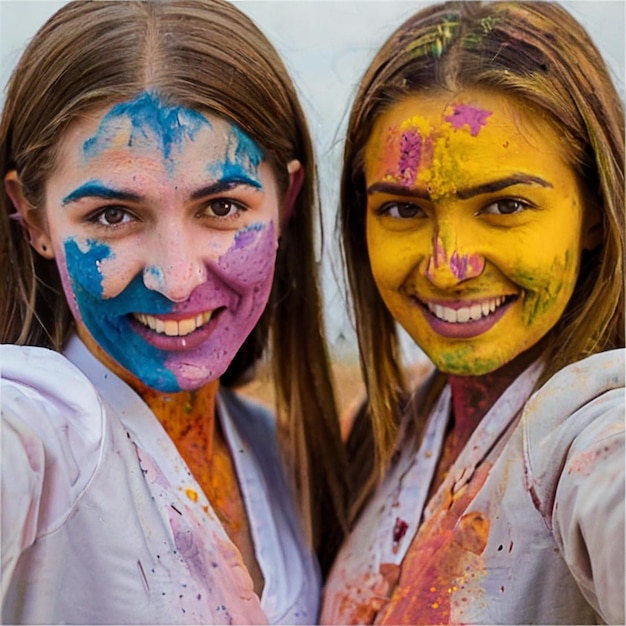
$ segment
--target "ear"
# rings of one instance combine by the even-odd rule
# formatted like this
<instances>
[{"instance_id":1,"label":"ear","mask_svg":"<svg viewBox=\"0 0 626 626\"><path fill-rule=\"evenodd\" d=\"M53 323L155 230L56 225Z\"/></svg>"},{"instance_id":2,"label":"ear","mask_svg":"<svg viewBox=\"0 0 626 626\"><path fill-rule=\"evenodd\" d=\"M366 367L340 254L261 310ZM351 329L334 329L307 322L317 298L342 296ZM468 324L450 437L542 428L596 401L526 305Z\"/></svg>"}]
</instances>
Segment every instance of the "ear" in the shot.
<instances>
[{"instance_id":1,"label":"ear","mask_svg":"<svg viewBox=\"0 0 626 626\"><path fill-rule=\"evenodd\" d=\"M5 190L13 205L17 212L11 216L19 221L27 236L28 240L31 245L43 258L54 259L54 254L50 237L44 224L41 215L41 211L35 210L24 196L21 182L16 170L11 170L6 175L4 179Z\"/></svg>"},{"instance_id":2,"label":"ear","mask_svg":"<svg viewBox=\"0 0 626 626\"><path fill-rule=\"evenodd\" d=\"M588 250L592 250L598 247L602 243L604 236L604 229L603 225L602 214L596 203L588 203L585 207L583 219L582 244L583 249Z\"/></svg>"},{"instance_id":3,"label":"ear","mask_svg":"<svg viewBox=\"0 0 626 626\"><path fill-rule=\"evenodd\" d=\"M289 175L289 185L284 197L281 215L281 227L285 227L289 221L293 213L296 201L301 190L304 178L304 171L299 160L293 160L288 163L287 167Z\"/></svg>"}]
</instances>

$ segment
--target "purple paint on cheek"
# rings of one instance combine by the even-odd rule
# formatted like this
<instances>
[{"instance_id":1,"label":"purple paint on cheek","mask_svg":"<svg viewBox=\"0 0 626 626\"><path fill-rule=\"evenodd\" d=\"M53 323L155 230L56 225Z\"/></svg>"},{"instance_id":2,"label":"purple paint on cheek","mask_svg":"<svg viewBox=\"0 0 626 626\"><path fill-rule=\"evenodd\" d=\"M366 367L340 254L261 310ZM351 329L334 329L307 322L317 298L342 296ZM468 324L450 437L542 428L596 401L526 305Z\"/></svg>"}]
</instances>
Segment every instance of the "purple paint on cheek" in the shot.
<instances>
[{"instance_id":1,"label":"purple paint on cheek","mask_svg":"<svg viewBox=\"0 0 626 626\"><path fill-rule=\"evenodd\" d=\"M275 230L273 224L266 228L254 225L238 233L232 246L218 261L218 267L229 277L228 281L245 287L265 281L269 278L270 282L273 278L273 269L275 260L276 246Z\"/></svg>"},{"instance_id":2,"label":"purple paint on cheek","mask_svg":"<svg viewBox=\"0 0 626 626\"><path fill-rule=\"evenodd\" d=\"M453 113L443 118L452 124L455 130L459 130L465 125L469 125L471 136L476 136L482 127L486 125L487 118L492 115L492 112L467 105L455 105Z\"/></svg>"},{"instance_id":3,"label":"purple paint on cheek","mask_svg":"<svg viewBox=\"0 0 626 626\"><path fill-rule=\"evenodd\" d=\"M415 181L422 157L423 140L420 134L416 131L410 131L402 134L399 147L400 151L400 155L398 165L402 181L407 186L413 186Z\"/></svg>"},{"instance_id":4,"label":"purple paint on cheek","mask_svg":"<svg viewBox=\"0 0 626 626\"><path fill-rule=\"evenodd\" d=\"M271 224L253 225L239 232L230 248L216 263L207 265L209 277L206 283L198 287L183 306L192 311L219 309L215 327L208 339L194 350L172 354L166 361L167 369L173 373L181 389L193 389L222 375L256 324L265 309L273 282L277 243L276 228Z\"/></svg>"}]
</instances>

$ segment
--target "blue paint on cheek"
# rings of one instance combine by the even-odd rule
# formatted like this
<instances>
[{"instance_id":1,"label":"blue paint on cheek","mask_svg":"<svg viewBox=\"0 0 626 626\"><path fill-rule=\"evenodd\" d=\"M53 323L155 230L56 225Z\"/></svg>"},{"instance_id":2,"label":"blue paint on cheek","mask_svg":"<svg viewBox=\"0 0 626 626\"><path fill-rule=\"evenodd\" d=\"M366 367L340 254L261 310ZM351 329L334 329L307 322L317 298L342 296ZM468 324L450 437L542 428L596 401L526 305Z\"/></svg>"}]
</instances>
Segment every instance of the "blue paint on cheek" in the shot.
<instances>
[{"instance_id":1,"label":"blue paint on cheek","mask_svg":"<svg viewBox=\"0 0 626 626\"><path fill-rule=\"evenodd\" d=\"M111 298L103 298L102 279L98 266L102 260L115 258L108 245L91 239L86 243L87 249L83 253L73 239L67 239L65 243L66 262L73 290L83 323L97 344L115 361L149 387L165 392L175 392L180 390L176 377L165 365L168 354L150 345L134 330L130 320L132 313L166 314L172 310L173 303L159 293L145 288L142 275L137 275L120 294Z\"/></svg>"},{"instance_id":2,"label":"blue paint on cheek","mask_svg":"<svg viewBox=\"0 0 626 626\"><path fill-rule=\"evenodd\" d=\"M180 147L188 140L193 140L197 132L204 128L212 128L208 118L195 110L179 106L170 106L155 92L145 92L131 101L117 104L103 117L96 134L84 143L83 150L86 158L92 158L110 146L122 128L124 120L129 120L131 125L127 146L132 146L142 141L152 139L159 142L161 151L165 160L171 160L173 147Z\"/></svg>"},{"instance_id":3,"label":"blue paint on cheek","mask_svg":"<svg viewBox=\"0 0 626 626\"><path fill-rule=\"evenodd\" d=\"M98 297L102 297L103 290L102 277L100 270L102 261L113 256L109 246L95 240L86 240L87 251L82 252L74 238L67 238L64 243L65 255L69 273L74 287L77 300L81 294L86 293Z\"/></svg>"}]
</instances>

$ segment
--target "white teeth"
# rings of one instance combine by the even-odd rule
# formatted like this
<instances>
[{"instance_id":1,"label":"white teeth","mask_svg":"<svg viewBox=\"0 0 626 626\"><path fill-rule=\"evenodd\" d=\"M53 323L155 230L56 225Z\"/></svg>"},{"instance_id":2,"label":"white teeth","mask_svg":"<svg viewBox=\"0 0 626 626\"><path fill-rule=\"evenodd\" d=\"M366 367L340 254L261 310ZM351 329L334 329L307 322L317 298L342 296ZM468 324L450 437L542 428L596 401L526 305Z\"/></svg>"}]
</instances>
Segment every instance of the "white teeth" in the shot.
<instances>
[{"instance_id":1,"label":"white teeth","mask_svg":"<svg viewBox=\"0 0 626 626\"><path fill-rule=\"evenodd\" d=\"M499 296L485 301L481 303L474 304L468 307L463 307L456 309L438 304L428 304L429 310L438 318L449 323L466 323L470 321L476 321L492 313L505 302L505 297Z\"/></svg>"},{"instance_id":2,"label":"white teeth","mask_svg":"<svg viewBox=\"0 0 626 626\"><path fill-rule=\"evenodd\" d=\"M146 326L160 334L164 334L168 336L185 336L190 334L200 327L206 324L212 318L213 310L198 314L194 317L178 320L162 320L151 315L138 313L134 314L135 319L145 326Z\"/></svg>"}]
</instances>

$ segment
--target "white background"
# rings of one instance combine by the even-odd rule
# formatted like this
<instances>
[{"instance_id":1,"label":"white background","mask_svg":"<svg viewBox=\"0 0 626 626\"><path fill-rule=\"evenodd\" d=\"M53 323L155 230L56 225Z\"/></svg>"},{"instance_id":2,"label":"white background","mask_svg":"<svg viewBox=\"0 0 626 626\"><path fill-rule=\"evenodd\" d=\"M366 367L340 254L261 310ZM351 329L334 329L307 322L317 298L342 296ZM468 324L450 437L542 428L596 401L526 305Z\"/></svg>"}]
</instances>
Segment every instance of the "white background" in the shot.
<instances>
[{"instance_id":1,"label":"white background","mask_svg":"<svg viewBox=\"0 0 626 626\"><path fill-rule=\"evenodd\" d=\"M325 227L324 272L324 286L329 336L337 355L355 354L355 343L344 301L345 288L336 276L340 274L334 225L341 158L341 140L347 114L356 86L370 59L394 28L415 11L431 3L401 0L236 0L236 4L254 20L279 50L298 88L312 131L318 156ZM624 97L625 21L625 0L575 0L561 2L586 28L609 64L620 94ZM3 89L22 49L38 28L52 13L65 3L57 0L0 0L0 84Z\"/></svg>"}]
</instances>

